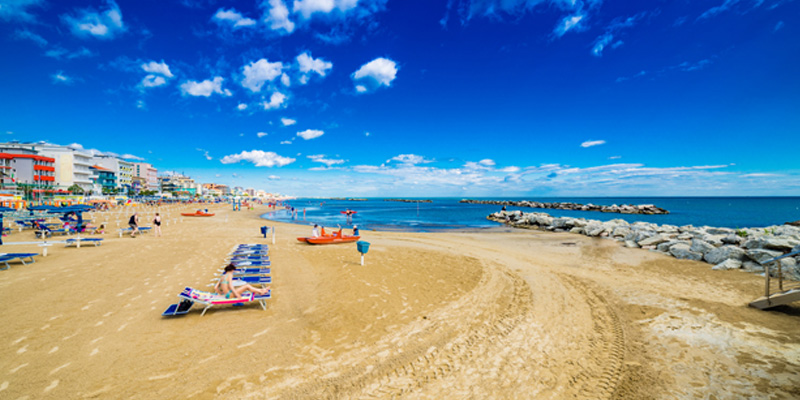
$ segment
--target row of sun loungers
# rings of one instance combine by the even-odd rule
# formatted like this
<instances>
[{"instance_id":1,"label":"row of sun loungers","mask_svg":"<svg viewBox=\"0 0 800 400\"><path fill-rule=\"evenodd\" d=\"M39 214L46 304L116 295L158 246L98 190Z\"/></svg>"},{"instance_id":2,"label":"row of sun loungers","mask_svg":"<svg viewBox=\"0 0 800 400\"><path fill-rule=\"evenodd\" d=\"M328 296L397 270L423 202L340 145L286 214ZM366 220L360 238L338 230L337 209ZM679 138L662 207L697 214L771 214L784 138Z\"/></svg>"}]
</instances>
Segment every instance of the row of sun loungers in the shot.
<instances>
[{"instance_id":1,"label":"row of sun loungers","mask_svg":"<svg viewBox=\"0 0 800 400\"><path fill-rule=\"evenodd\" d=\"M33 257L39 255L38 253L0 253L0 263L5 264L5 268L0 268L0 270L5 270L10 268L9 261L13 261L16 260L20 261L24 265L28 265L24 260L28 259L30 263L34 263L35 261Z\"/></svg>"},{"instance_id":2,"label":"row of sun loungers","mask_svg":"<svg viewBox=\"0 0 800 400\"><path fill-rule=\"evenodd\" d=\"M236 286L245 284L258 285L264 285L272 282L271 273L270 264L267 245L253 244L243 244L235 247L228 257L226 262L232 263L237 266L232 284ZM187 314L194 304L200 304L204 306L201 316L209 309L214 306L228 305L241 306L248 303L256 302L266 311L266 300L271 298L271 290L262 296L249 292L245 293L239 298L232 297L228 298L213 292L203 291L189 287L187 287L177 296L183 300L179 303L170 305L162 314L162 316L178 316ZM223 270L218 270L212 282L218 281L223 274Z\"/></svg>"}]
</instances>

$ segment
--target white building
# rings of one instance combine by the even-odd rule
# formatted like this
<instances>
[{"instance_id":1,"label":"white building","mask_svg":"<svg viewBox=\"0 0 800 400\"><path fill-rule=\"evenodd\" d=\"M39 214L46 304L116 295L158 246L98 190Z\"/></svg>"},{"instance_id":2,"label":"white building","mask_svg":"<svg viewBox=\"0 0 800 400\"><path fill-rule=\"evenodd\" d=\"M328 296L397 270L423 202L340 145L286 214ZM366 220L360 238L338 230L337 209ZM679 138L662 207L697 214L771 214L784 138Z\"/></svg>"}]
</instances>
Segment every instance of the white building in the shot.
<instances>
[{"instance_id":1,"label":"white building","mask_svg":"<svg viewBox=\"0 0 800 400\"><path fill-rule=\"evenodd\" d=\"M116 186L122 193L126 193L131 189L133 173L134 173L134 163L129 162L110 155L95 155L95 163L98 165L108 169L115 173L116 177Z\"/></svg>"},{"instance_id":2,"label":"white building","mask_svg":"<svg viewBox=\"0 0 800 400\"><path fill-rule=\"evenodd\" d=\"M146 180L147 184L146 190L156 191L160 191L158 178L157 173L157 169L148 163L133 163L132 176L142 178Z\"/></svg>"}]
</instances>

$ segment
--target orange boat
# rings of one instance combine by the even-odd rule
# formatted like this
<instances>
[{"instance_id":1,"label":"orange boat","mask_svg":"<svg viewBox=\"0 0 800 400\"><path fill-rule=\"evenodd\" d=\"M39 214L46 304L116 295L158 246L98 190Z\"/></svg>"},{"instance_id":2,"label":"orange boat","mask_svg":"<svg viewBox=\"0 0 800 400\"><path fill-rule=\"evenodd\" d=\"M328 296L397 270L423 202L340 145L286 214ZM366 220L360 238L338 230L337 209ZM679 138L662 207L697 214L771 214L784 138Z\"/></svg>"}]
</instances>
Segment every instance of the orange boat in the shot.
<instances>
[{"instance_id":1,"label":"orange boat","mask_svg":"<svg viewBox=\"0 0 800 400\"><path fill-rule=\"evenodd\" d=\"M181 213L182 216L201 217L208 217L216 215L213 213L209 213L201 211L196 211L198 212L190 213Z\"/></svg>"},{"instance_id":2,"label":"orange boat","mask_svg":"<svg viewBox=\"0 0 800 400\"><path fill-rule=\"evenodd\" d=\"M306 238L306 243L311 244L333 244L354 242L359 240L360 236L343 236L341 228L336 235L332 236L325 236L313 238L314 237Z\"/></svg>"},{"instance_id":3,"label":"orange boat","mask_svg":"<svg viewBox=\"0 0 800 400\"><path fill-rule=\"evenodd\" d=\"M336 236L335 234L329 234L325 232L325 228L323 227L321 231L322 235L316 238L332 238ZM297 237L298 241L307 243L308 238L309 239L316 239L313 237Z\"/></svg>"}]
</instances>

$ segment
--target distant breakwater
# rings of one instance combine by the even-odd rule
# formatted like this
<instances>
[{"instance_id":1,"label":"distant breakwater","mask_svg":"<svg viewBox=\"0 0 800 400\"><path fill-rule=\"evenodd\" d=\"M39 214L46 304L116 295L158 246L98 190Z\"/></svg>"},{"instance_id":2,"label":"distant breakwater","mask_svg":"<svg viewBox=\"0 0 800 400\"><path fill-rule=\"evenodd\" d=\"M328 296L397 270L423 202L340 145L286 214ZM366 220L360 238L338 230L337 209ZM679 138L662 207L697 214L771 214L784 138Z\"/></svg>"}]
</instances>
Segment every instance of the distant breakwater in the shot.
<instances>
[{"instance_id":1,"label":"distant breakwater","mask_svg":"<svg viewBox=\"0 0 800 400\"><path fill-rule=\"evenodd\" d=\"M656 214L669 214L669 211L663 209L651 204L637 205L623 205L619 206L615 204L610 206L564 202L545 203L525 200L521 201L476 200L464 199L459 203L497 205L534 208L549 209L571 210L576 211L594 211L610 213L655 215Z\"/></svg>"},{"instance_id":2,"label":"distant breakwater","mask_svg":"<svg viewBox=\"0 0 800 400\"><path fill-rule=\"evenodd\" d=\"M330 198L331 200L346 201L367 201L367 199L365 198L343 198L338 197L334 198Z\"/></svg>"},{"instance_id":3,"label":"distant breakwater","mask_svg":"<svg viewBox=\"0 0 800 400\"><path fill-rule=\"evenodd\" d=\"M764 273L764 267L761 263L770 259L792 252L800 251L800 228L789 225L772 226L764 228L747 228L734 230L729 228L663 225L644 222L629 223L619 218L605 222L580 218L561 217L557 218L545 213L524 213L520 211L501 211L489 215L487 219L518 228L533 229L555 232L569 232L587 236L613 239L630 248L641 248L659 252L681 259L687 259L706 262L713 265L712 269L717 270L741 269L752 273ZM794 280L800 280L800 256L780 259L784 277Z\"/></svg>"},{"instance_id":4,"label":"distant breakwater","mask_svg":"<svg viewBox=\"0 0 800 400\"><path fill-rule=\"evenodd\" d=\"M433 203L433 201L428 199L424 200L404 199L384 199L384 201L394 202L415 203Z\"/></svg>"}]
</instances>

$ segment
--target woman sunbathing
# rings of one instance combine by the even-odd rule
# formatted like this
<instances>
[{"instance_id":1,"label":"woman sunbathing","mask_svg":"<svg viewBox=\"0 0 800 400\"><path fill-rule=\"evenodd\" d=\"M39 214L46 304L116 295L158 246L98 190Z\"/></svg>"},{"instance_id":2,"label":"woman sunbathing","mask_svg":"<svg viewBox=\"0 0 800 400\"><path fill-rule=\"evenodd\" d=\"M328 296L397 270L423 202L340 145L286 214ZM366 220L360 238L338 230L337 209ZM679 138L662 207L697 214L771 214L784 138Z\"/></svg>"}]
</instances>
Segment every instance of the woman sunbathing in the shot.
<instances>
[{"instance_id":1,"label":"woman sunbathing","mask_svg":"<svg viewBox=\"0 0 800 400\"><path fill-rule=\"evenodd\" d=\"M230 264L225 267L223 276L220 279L215 286L215 292L228 298L241 298L242 293L249 291L259 295L264 295L270 291L270 287L266 287L262 289L255 288L249 284L239 285L235 286L232 284L233 280L233 276L236 268L233 264Z\"/></svg>"}]
</instances>

